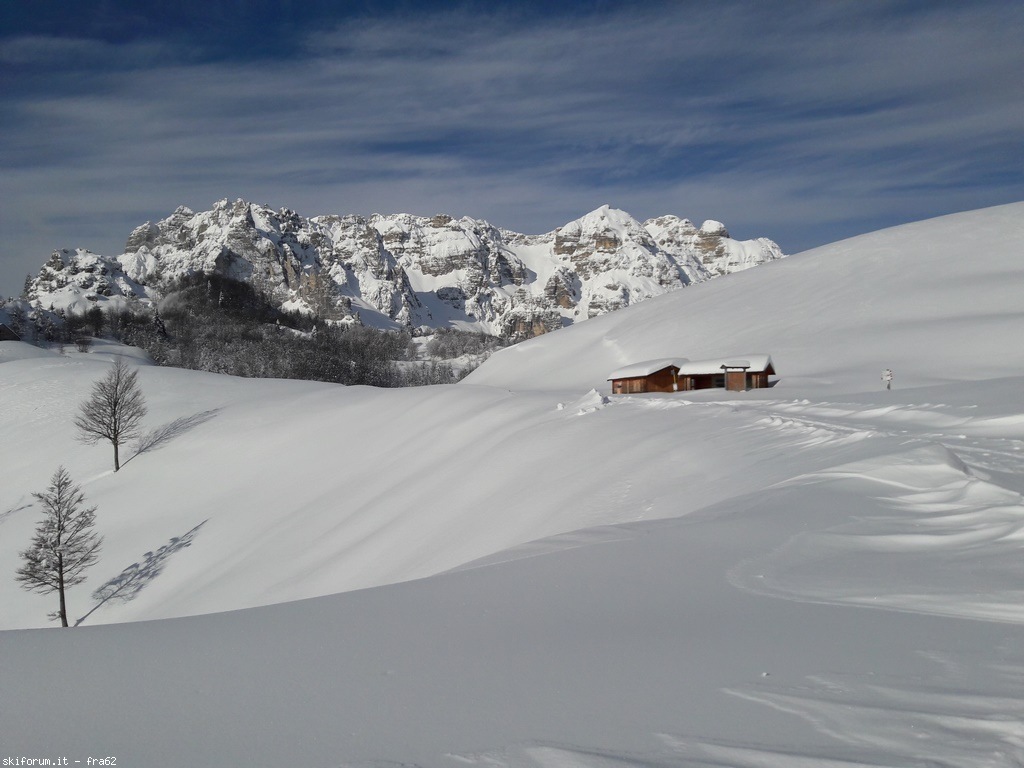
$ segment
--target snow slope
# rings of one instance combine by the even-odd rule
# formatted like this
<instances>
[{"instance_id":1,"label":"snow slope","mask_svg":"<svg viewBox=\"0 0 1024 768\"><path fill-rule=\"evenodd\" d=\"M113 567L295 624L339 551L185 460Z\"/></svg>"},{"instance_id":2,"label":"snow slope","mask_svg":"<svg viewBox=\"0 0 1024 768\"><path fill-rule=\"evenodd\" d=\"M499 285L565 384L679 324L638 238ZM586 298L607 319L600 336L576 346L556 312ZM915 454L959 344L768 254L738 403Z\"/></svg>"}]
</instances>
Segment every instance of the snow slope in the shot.
<instances>
[{"instance_id":1,"label":"snow slope","mask_svg":"<svg viewBox=\"0 0 1024 768\"><path fill-rule=\"evenodd\" d=\"M720 455L686 443L674 444L663 404L641 410L604 407L600 398L578 392L563 397L483 387L443 387L391 390L274 380L252 380L148 366L138 376L151 408L150 421L165 437L113 474L109 448L76 445L71 420L93 381L105 371L109 353L76 354L4 363L0 397L16 406L5 410L0 426L7 435L31 429L5 463L14 478L3 505L18 512L5 526L0 558L13 563L35 524L30 492L43 488L60 461L82 483L90 503L99 505L107 538L103 562L88 585L93 589L131 565L148 566L146 554L168 545L176 549L161 559L161 574L127 603L113 599L89 616L89 623L157 618L260 605L422 577L539 538L581 528L680 514L737 492L737 481L720 468L737 444L724 439ZM2 583L7 626L37 626L44 622L43 599ZM637 429L644 440L626 459L607 449ZM786 478L769 466L767 476L752 466L745 480L751 489ZM660 480L666 459L680 466L669 485ZM684 502L677 498L678 481L695 486ZM87 591L81 587L72 602L85 614ZM175 539L188 535L188 547L174 547Z\"/></svg>"},{"instance_id":2,"label":"snow slope","mask_svg":"<svg viewBox=\"0 0 1024 768\"><path fill-rule=\"evenodd\" d=\"M0 562L12 573L37 516L31 498L60 462L82 483L106 540L102 561L68 597L78 629L1 631L0 752L29 757L117 755L119 765L702 766L1016 766L1024 764L1023 697L1024 367L1020 349L1024 204L968 213L865 236L653 300L500 353L459 386L392 391L284 381L253 381L142 365L139 377L150 404L148 447L112 474L108 450L75 444L69 418L119 347L98 345L88 354L49 355L13 342L0 343L0 429L5 482L0 487ZM720 357L752 350L770 352L781 375L777 387L756 392L606 397L605 372L628 362L666 356ZM0 579L5 628L40 627L54 599L26 593ZM971 230L978 250L968 266L950 254ZM887 365L896 372L896 390L886 393L877 377Z\"/></svg>"},{"instance_id":3,"label":"snow slope","mask_svg":"<svg viewBox=\"0 0 1024 768\"><path fill-rule=\"evenodd\" d=\"M989 378L1024 371L1024 346L1015 340L1024 329L1024 205L1013 204L906 225L842 241L651 300L626 312L599 317L570 334L525 342L505 350L469 378L471 383L513 387L602 387L609 372L634 361L668 357L715 358L760 351L772 354L783 389L852 391L874 388L883 369L893 368L897 387Z\"/></svg>"}]
</instances>

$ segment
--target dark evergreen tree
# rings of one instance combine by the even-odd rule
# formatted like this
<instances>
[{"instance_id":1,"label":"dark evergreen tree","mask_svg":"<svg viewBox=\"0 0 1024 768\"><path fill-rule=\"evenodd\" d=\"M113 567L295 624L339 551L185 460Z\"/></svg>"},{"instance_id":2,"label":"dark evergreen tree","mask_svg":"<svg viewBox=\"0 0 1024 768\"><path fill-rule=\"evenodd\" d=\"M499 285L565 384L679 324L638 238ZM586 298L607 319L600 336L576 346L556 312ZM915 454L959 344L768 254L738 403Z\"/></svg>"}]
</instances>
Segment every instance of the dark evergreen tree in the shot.
<instances>
[{"instance_id":1,"label":"dark evergreen tree","mask_svg":"<svg viewBox=\"0 0 1024 768\"><path fill-rule=\"evenodd\" d=\"M98 337L102 333L105 323L105 317L102 309L98 306L93 306L84 314L93 331L93 335Z\"/></svg>"},{"instance_id":2,"label":"dark evergreen tree","mask_svg":"<svg viewBox=\"0 0 1024 768\"><path fill-rule=\"evenodd\" d=\"M439 363L435 359L472 355L482 359L501 343L493 337L463 332L439 332L427 350L435 361L420 362L409 331L386 331L365 327L356 323L319 319L307 313L279 309L275 300L257 286L214 275L194 274L166 282L159 312L135 300L105 311L95 304L83 315L69 315L64 322L63 340L77 344L90 329L97 336L104 332L120 342L143 348L157 364L248 377L266 377L316 380L352 385L393 387L448 383L458 380L450 365ZM460 376L471 367L459 364Z\"/></svg>"},{"instance_id":3,"label":"dark evergreen tree","mask_svg":"<svg viewBox=\"0 0 1024 768\"><path fill-rule=\"evenodd\" d=\"M9 312L9 316L11 321L11 328L20 335L24 332L26 321L26 313L22 306L16 303Z\"/></svg>"}]
</instances>

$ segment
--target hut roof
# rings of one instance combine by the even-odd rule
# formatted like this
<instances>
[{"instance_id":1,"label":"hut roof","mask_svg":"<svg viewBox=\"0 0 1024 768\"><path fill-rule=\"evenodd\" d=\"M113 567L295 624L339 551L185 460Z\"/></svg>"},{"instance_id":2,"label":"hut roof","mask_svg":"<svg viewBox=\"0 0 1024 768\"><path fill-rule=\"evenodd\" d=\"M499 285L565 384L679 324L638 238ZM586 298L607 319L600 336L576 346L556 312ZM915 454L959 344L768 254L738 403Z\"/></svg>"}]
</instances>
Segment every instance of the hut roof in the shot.
<instances>
[{"instance_id":1,"label":"hut roof","mask_svg":"<svg viewBox=\"0 0 1024 768\"><path fill-rule=\"evenodd\" d=\"M774 370L771 358L768 354L759 353L755 354L745 355L741 358L723 358L695 361L685 361L680 367L680 375L686 376L720 374L724 367L735 368L745 368L750 372L764 372L770 369Z\"/></svg>"},{"instance_id":2,"label":"hut roof","mask_svg":"<svg viewBox=\"0 0 1024 768\"><path fill-rule=\"evenodd\" d=\"M686 358L664 358L640 362L625 366L614 371L608 376L608 380L643 377L647 376L664 369L673 366L678 368L687 363Z\"/></svg>"}]
</instances>

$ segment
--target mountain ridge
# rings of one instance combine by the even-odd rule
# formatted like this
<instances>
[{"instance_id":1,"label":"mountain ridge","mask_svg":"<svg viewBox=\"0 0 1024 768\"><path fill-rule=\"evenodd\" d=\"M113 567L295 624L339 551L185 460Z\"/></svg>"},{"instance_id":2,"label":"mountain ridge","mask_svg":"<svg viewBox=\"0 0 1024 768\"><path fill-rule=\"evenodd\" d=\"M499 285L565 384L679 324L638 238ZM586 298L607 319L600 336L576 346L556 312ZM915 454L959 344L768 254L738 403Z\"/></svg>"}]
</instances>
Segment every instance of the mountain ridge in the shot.
<instances>
[{"instance_id":1,"label":"mountain ridge","mask_svg":"<svg viewBox=\"0 0 1024 768\"><path fill-rule=\"evenodd\" d=\"M697 229L690 220L668 214L641 223L625 212L605 205L546 234L528 235L498 228L483 220L439 214L432 217L398 214L302 216L290 209L224 199L198 213L182 205L162 221L142 223L129 234L123 254L108 258L83 249L56 251L26 287L27 296L43 305L77 312L107 302L158 301L168 280L196 273L213 274L253 284L285 309L307 312L335 322L356 322L381 329L456 327L521 341L688 285L785 257L778 245L766 238L734 241L723 224L710 220Z\"/></svg>"}]
</instances>

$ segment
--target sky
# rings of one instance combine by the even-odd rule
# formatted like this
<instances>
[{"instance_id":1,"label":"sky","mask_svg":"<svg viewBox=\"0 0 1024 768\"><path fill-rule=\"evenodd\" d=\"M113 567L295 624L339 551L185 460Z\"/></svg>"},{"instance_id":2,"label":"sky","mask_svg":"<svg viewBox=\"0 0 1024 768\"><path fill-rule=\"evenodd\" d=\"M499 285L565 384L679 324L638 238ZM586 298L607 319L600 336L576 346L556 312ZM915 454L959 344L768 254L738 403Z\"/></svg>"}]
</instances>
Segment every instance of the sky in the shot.
<instances>
[{"instance_id":1,"label":"sky","mask_svg":"<svg viewBox=\"0 0 1024 768\"><path fill-rule=\"evenodd\" d=\"M190 0L159 4L111 1L13 0L0 5L0 296L15 295L55 248L86 248L105 255L118 255L133 227L167 217L179 204L202 211L221 198L250 200L303 214L396 213L466 215L529 234L547 232L606 203L641 219L666 214L724 221L735 238L771 237L789 254L881 227L1024 199L1024 5L1014 0L942 1L724 2L331 2L327 0Z\"/></svg>"}]
</instances>

